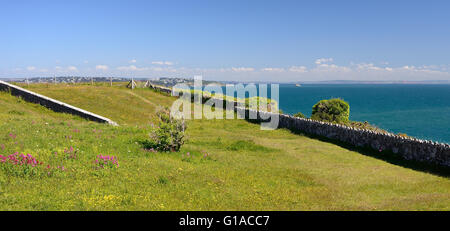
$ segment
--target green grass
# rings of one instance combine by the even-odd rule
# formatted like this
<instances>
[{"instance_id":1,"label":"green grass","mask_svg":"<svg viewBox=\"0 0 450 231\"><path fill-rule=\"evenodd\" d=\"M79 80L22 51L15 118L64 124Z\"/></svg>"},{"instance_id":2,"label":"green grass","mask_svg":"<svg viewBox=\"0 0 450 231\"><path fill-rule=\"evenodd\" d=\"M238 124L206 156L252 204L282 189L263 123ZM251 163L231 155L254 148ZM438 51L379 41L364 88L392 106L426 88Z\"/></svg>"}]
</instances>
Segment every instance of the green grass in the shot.
<instances>
[{"instance_id":1,"label":"green grass","mask_svg":"<svg viewBox=\"0 0 450 231\"><path fill-rule=\"evenodd\" d=\"M18 151L32 154L41 160L52 165L65 165L66 171L51 176L31 177L14 177L0 171L0 210L7 210L450 210L450 181L448 177L417 170L401 162L394 164L385 159L370 155L360 150L348 149L341 145L293 133L287 130L263 131L258 125L242 120L193 120L188 122L188 140L179 153L154 153L143 150L137 141L148 136L150 124L156 122L154 113L159 104L169 106L174 99L146 89L129 90L119 85L113 87L81 85L73 86L40 84L30 85L29 89L107 117L119 123L119 128L87 121L74 116L52 112L40 106L24 102L5 93L0 93L0 142L4 147L0 154L5 155ZM99 170L94 168L94 159L99 154L116 155L120 163L120 168ZM60 153L71 146L78 150L78 159L65 159L54 155L55 151ZM10 133L15 134L16 138L9 137Z\"/></svg>"}]
</instances>

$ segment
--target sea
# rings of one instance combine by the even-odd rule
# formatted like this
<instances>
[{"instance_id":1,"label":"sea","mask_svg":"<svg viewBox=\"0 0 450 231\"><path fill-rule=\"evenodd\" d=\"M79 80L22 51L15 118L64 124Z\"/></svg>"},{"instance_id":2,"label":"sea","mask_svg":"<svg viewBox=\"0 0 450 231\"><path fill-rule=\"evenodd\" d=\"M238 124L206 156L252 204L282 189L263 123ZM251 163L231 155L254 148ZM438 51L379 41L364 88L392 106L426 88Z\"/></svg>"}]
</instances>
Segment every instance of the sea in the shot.
<instances>
[{"instance_id":1,"label":"sea","mask_svg":"<svg viewBox=\"0 0 450 231\"><path fill-rule=\"evenodd\" d=\"M279 87L279 97L280 109L286 114L293 114L300 112L310 117L313 105L323 99L340 98L348 102L350 106L350 119L356 121L366 121L378 127L394 133L403 133L418 138L431 140L439 142L450 143L450 85L406 84L306 84L299 86L292 84L281 84Z\"/></svg>"}]
</instances>

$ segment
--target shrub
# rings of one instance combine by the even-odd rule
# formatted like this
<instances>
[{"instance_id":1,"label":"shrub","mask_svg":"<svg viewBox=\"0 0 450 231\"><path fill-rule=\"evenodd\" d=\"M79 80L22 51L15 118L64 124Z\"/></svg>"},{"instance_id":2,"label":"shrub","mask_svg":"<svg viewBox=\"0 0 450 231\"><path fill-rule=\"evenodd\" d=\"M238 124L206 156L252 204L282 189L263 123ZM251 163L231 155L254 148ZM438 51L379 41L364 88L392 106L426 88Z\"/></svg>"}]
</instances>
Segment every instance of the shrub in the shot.
<instances>
[{"instance_id":1,"label":"shrub","mask_svg":"<svg viewBox=\"0 0 450 231\"><path fill-rule=\"evenodd\" d=\"M349 122L344 125L346 125L354 128L370 130L382 133L386 133L388 132L384 130L379 128L374 125L373 125L366 121L365 122L353 121L349 121Z\"/></svg>"},{"instance_id":2,"label":"shrub","mask_svg":"<svg viewBox=\"0 0 450 231\"><path fill-rule=\"evenodd\" d=\"M312 111L311 119L330 122L343 123L347 123L349 120L350 108L348 103L341 99L334 98L336 99L322 100L313 106Z\"/></svg>"},{"instance_id":3,"label":"shrub","mask_svg":"<svg viewBox=\"0 0 450 231\"><path fill-rule=\"evenodd\" d=\"M185 141L185 130L186 128L185 121L181 119L177 119L170 116L170 112L167 107L160 110L156 113L159 119L159 124L157 128L150 133L150 140L143 141L142 143L145 149L151 149L159 151L170 151L174 152L179 150Z\"/></svg>"},{"instance_id":4,"label":"shrub","mask_svg":"<svg viewBox=\"0 0 450 231\"><path fill-rule=\"evenodd\" d=\"M409 136L407 134L403 133L398 133L397 136L408 138Z\"/></svg>"},{"instance_id":5,"label":"shrub","mask_svg":"<svg viewBox=\"0 0 450 231\"><path fill-rule=\"evenodd\" d=\"M299 112L298 112L292 116L295 116L293 117L302 118L306 118L306 117L303 113Z\"/></svg>"}]
</instances>

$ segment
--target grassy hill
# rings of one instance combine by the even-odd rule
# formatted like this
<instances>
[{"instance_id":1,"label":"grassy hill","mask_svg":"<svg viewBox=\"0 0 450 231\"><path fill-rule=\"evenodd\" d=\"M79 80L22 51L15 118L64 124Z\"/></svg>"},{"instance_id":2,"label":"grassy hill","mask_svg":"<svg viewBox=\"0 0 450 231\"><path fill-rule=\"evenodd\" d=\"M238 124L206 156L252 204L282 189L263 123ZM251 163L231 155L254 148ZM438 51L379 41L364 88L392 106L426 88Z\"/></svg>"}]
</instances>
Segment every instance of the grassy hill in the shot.
<instances>
[{"instance_id":1,"label":"grassy hill","mask_svg":"<svg viewBox=\"0 0 450 231\"><path fill-rule=\"evenodd\" d=\"M119 85L113 87L81 85L75 86L36 84L26 88L109 118L119 123L117 127L87 121L74 116L52 112L40 106L24 102L5 93L0 93L0 155L7 155L15 152L30 153L50 168L50 173L38 176L14 176L0 170L0 210L450 210L450 178L433 173L428 173L404 163L382 158L364 150L349 149L341 145L293 133L283 129L272 131L261 131L259 125L240 120L193 120L188 122L188 140L179 153L155 153L143 150L137 141L147 137L151 124L155 122L155 111L158 105L170 105L174 99L146 89L129 90ZM99 154L116 156L120 164L117 169L95 169L95 159Z\"/></svg>"}]
</instances>

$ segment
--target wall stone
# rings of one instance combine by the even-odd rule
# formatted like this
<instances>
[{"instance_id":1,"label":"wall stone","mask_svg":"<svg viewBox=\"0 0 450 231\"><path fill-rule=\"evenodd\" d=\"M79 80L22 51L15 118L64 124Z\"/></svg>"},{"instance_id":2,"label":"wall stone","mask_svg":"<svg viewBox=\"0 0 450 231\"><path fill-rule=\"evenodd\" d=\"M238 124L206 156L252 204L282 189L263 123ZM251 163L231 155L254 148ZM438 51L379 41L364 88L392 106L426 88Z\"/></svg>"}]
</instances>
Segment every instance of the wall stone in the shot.
<instances>
[{"instance_id":1,"label":"wall stone","mask_svg":"<svg viewBox=\"0 0 450 231\"><path fill-rule=\"evenodd\" d=\"M172 89L170 88L168 88L160 86L155 85L150 83L149 86L149 88L159 91L160 91L167 94L172 94Z\"/></svg>"},{"instance_id":2,"label":"wall stone","mask_svg":"<svg viewBox=\"0 0 450 231\"><path fill-rule=\"evenodd\" d=\"M280 120L278 128L285 128L294 131L298 131L306 133L325 137L360 147L368 147L381 152L387 150L399 155L405 159L410 160L414 160L444 166L450 167L450 145L436 142L408 137L403 137L390 133L383 133L362 129L358 129L326 122L316 121L309 119L299 118L288 115L280 114ZM258 114L258 120L261 120L261 113L265 113L272 114L269 112L259 112L253 111ZM252 110L245 109L247 112Z\"/></svg>"},{"instance_id":3,"label":"wall stone","mask_svg":"<svg viewBox=\"0 0 450 231\"><path fill-rule=\"evenodd\" d=\"M107 123L115 126L119 125L117 123L109 119L93 113L84 110L62 102L33 92L19 87L0 80L0 90L8 92L15 96L19 96L26 101L34 103L39 104L52 110L56 112L60 112L67 113L79 116L85 118L89 120L98 122L103 123Z\"/></svg>"}]
</instances>

